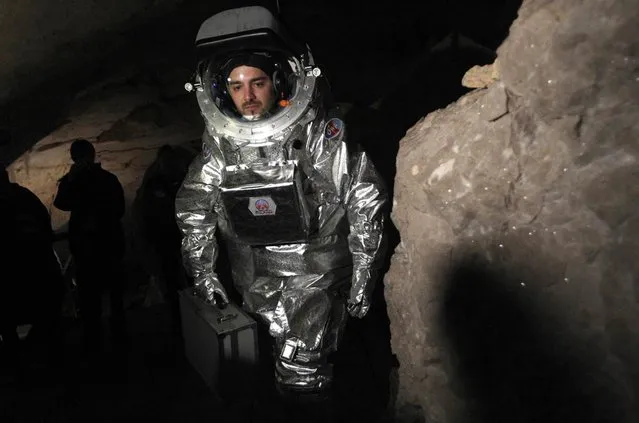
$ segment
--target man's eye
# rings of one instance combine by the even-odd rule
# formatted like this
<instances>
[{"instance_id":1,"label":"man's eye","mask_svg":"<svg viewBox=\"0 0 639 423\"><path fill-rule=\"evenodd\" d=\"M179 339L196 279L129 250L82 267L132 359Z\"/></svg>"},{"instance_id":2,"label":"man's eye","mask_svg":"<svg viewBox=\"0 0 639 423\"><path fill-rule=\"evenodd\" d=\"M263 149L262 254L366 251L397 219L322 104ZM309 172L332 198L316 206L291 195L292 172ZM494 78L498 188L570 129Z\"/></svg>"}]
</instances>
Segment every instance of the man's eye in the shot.
<instances>
[{"instance_id":1,"label":"man's eye","mask_svg":"<svg viewBox=\"0 0 639 423\"><path fill-rule=\"evenodd\" d=\"M239 85L235 85L231 87L231 90L234 92L238 92L240 90L240 86Z\"/></svg>"},{"instance_id":2,"label":"man's eye","mask_svg":"<svg viewBox=\"0 0 639 423\"><path fill-rule=\"evenodd\" d=\"M253 84L258 88L261 88L266 84L262 81L258 81Z\"/></svg>"}]
</instances>

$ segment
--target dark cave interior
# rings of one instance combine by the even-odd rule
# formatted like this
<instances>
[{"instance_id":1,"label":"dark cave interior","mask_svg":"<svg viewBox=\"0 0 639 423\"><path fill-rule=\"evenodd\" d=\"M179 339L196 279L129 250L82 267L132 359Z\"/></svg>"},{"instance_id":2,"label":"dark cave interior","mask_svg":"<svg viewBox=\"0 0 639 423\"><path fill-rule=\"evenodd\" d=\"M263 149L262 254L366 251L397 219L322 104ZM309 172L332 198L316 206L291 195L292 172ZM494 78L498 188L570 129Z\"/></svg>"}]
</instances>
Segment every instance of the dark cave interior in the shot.
<instances>
[{"instance_id":1,"label":"dark cave interior","mask_svg":"<svg viewBox=\"0 0 639 423\"><path fill-rule=\"evenodd\" d=\"M400 140L408 129L429 112L445 107L470 90L461 85L462 75L473 66L493 63L498 47L505 38L522 0L496 0L486 4L470 0L365 3L352 1L323 0L318 2L268 1L220 1L184 0L170 13L136 27L107 28L69 46L63 46L59 61L45 64L33 72L39 74L0 106L0 154L5 167L64 121L66 112L76 94L90 84L110 78L124 68L136 67L144 77L154 78L158 67L177 67L186 75L194 66L194 37L201 22L218 11L233 7L263 5L276 13L289 29L310 45L316 60L328 77L335 101L351 105L346 118L351 137L361 143L371 156L392 193L396 155ZM344 353L336 359L349 382L341 386L345 393L357 390L367 383L359 401L348 406L362 418L380 410L366 403L387 401L391 389L386 382L379 384L396 364L389 356L389 331L381 283L376 293L377 309L367 320L350 323L347 331L354 334L344 346ZM187 402L184 407L192 407L193 417L181 421L198 421L212 411L210 407L199 407ZM149 350L167 348L165 344L153 339L152 331L140 336L140 343L146 342ZM392 252L399 239L399 233L391 227L388 252L383 270L388 269ZM168 416L146 414L160 422ZM154 325L154 316L139 325ZM137 359L140 365L146 361L143 353ZM191 396L202 399L202 393L198 391ZM175 85L182 86L186 80L176 80ZM140 410L133 414L143 416L145 412ZM231 410L227 416L234 416L237 410ZM93 409L87 416L96 416ZM382 375L372 375L371 369Z\"/></svg>"}]
</instances>

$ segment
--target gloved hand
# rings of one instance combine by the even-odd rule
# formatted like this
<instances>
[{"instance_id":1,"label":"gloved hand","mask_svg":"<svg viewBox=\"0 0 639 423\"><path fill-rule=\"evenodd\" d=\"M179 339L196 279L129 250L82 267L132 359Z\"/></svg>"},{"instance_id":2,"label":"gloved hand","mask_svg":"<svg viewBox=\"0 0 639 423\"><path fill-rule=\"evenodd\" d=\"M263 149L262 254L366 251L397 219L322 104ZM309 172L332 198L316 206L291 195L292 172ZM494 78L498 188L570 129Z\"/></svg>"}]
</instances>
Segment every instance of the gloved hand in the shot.
<instances>
[{"instance_id":1,"label":"gloved hand","mask_svg":"<svg viewBox=\"0 0 639 423\"><path fill-rule=\"evenodd\" d=\"M195 279L194 284L195 290L198 296L211 304L213 304L221 308L227 305L229 302L228 296L224 288L215 275L204 275L206 276L201 276Z\"/></svg>"},{"instance_id":2,"label":"gloved hand","mask_svg":"<svg viewBox=\"0 0 639 423\"><path fill-rule=\"evenodd\" d=\"M375 286L375 272L368 267L361 267L354 270L347 304L347 310L350 315L357 318L363 318L367 313L371 305L372 293Z\"/></svg>"},{"instance_id":3,"label":"gloved hand","mask_svg":"<svg viewBox=\"0 0 639 423\"><path fill-rule=\"evenodd\" d=\"M368 295L361 293L360 295L354 296L352 294L347 303L347 310L350 315L357 318L363 318L367 313L370 307L370 299Z\"/></svg>"}]
</instances>

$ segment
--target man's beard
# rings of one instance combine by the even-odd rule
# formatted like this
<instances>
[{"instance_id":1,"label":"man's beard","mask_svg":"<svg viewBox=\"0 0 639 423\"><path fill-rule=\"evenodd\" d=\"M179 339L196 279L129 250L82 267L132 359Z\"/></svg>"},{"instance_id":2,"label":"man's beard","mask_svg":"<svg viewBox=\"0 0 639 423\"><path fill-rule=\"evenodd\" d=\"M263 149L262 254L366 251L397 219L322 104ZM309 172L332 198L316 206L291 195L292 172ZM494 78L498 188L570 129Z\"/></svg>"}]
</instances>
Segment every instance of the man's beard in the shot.
<instances>
[{"instance_id":1,"label":"man's beard","mask_svg":"<svg viewBox=\"0 0 639 423\"><path fill-rule=\"evenodd\" d=\"M247 102L242 105L242 109L244 113L241 113L245 116L249 116L253 115L258 116L262 114L264 110L263 106L262 108L262 103L257 101L253 101L251 102ZM248 110L246 109L251 108Z\"/></svg>"},{"instance_id":2,"label":"man's beard","mask_svg":"<svg viewBox=\"0 0 639 423\"><path fill-rule=\"evenodd\" d=\"M253 110L249 110L248 113L242 113L243 118L248 121L253 121L261 119L266 118L271 115L270 111L263 107L262 102L247 102L242 105L243 112L248 106L257 106Z\"/></svg>"}]
</instances>

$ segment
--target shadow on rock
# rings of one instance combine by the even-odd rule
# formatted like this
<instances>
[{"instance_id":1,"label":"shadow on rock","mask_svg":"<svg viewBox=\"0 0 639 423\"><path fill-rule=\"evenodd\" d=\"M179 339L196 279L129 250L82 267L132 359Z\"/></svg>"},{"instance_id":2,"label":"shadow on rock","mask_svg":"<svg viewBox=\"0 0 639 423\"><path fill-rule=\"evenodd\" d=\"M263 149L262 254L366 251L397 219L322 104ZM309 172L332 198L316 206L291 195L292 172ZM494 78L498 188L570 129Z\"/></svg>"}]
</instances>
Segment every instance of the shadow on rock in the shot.
<instances>
[{"instance_id":1,"label":"shadow on rock","mask_svg":"<svg viewBox=\"0 0 639 423\"><path fill-rule=\"evenodd\" d=\"M626 422L624 393L619 390L620 386L603 370L602 346L581 339L568 328L568 322L552 317L554 304L549 294L535 289L535 282L514 271L507 272L485 261L470 256L463 258L454 265L447 281L442 310L442 327L452 353L449 361L453 377L455 394L468 400L469 412L473 422L577 422ZM529 280L522 286L521 280Z\"/></svg>"}]
</instances>

